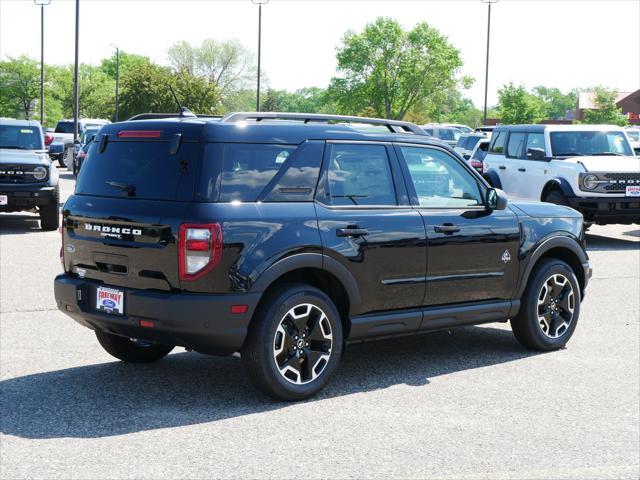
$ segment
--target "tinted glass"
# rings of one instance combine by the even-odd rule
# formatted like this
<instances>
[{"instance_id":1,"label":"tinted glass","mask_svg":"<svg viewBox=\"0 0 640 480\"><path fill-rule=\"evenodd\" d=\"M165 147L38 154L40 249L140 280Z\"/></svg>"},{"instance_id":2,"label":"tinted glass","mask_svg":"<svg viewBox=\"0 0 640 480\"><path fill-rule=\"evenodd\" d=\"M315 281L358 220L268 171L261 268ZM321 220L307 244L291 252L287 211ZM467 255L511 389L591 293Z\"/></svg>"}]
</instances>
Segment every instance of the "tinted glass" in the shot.
<instances>
[{"instance_id":1,"label":"tinted glass","mask_svg":"<svg viewBox=\"0 0 640 480\"><path fill-rule=\"evenodd\" d=\"M467 148L467 142L468 144L469 137L460 137L456 145L458 147L463 148Z\"/></svg>"},{"instance_id":2,"label":"tinted glass","mask_svg":"<svg viewBox=\"0 0 640 480\"><path fill-rule=\"evenodd\" d=\"M433 136L434 132L432 128L423 128L423 129L428 135Z\"/></svg>"},{"instance_id":3,"label":"tinted glass","mask_svg":"<svg viewBox=\"0 0 640 480\"><path fill-rule=\"evenodd\" d=\"M545 150L545 139L544 134L540 133L529 133L527 138L526 151L528 153L529 149L536 148L540 149Z\"/></svg>"},{"instance_id":4,"label":"tinted glass","mask_svg":"<svg viewBox=\"0 0 640 480\"><path fill-rule=\"evenodd\" d=\"M618 131L607 132L605 131L568 131L566 132L551 132L550 137L552 150L552 154L558 156L586 155L605 154L614 154L633 155L632 151L624 132Z\"/></svg>"},{"instance_id":5,"label":"tinted glass","mask_svg":"<svg viewBox=\"0 0 640 480\"><path fill-rule=\"evenodd\" d=\"M380 145L362 145L332 144L327 168L328 192L331 204L336 205L397 205L396 196L386 148Z\"/></svg>"},{"instance_id":6,"label":"tinted glass","mask_svg":"<svg viewBox=\"0 0 640 480\"><path fill-rule=\"evenodd\" d=\"M640 141L640 131L629 130L625 132L630 139L630 140L636 142Z\"/></svg>"},{"instance_id":7,"label":"tinted glass","mask_svg":"<svg viewBox=\"0 0 640 480\"><path fill-rule=\"evenodd\" d=\"M475 146L483 137L477 136L472 136L468 138L466 149L472 150Z\"/></svg>"},{"instance_id":8,"label":"tinted glass","mask_svg":"<svg viewBox=\"0 0 640 480\"><path fill-rule=\"evenodd\" d=\"M501 131L494 134L492 140L490 151L493 153L504 153L504 148L506 137L506 131Z\"/></svg>"},{"instance_id":9,"label":"tinted glass","mask_svg":"<svg viewBox=\"0 0 640 480\"><path fill-rule=\"evenodd\" d=\"M524 150L526 134L524 133L511 133L509 137L507 148L506 156L510 158L523 158Z\"/></svg>"},{"instance_id":10,"label":"tinted glass","mask_svg":"<svg viewBox=\"0 0 640 480\"><path fill-rule=\"evenodd\" d=\"M4 148L24 150L39 150L43 148L41 135L39 128L27 126L11 125L0 124L0 148Z\"/></svg>"},{"instance_id":11,"label":"tinted glass","mask_svg":"<svg viewBox=\"0 0 640 480\"><path fill-rule=\"evenodd\" d=\"M193 173L197 167L199 144L184 142L176 155L170 155L170 142L142 141L109 141L103 153L98 152L98 143L93 142L77 180L76 194L123 198L162 200L191 200L193 196Z\"/></svg>"},{"instance_id":12,"label":"tinted glass","mask_svg":"<svg viewBox=\"0 0 640 480\"><path fill-rule=\"evenodd\" d=\"M455 159L441 150L418 147L401 147L420 205L427 207L451 207L456 208L482 205L482 199L477 181L472 174Z\"/></svg>"},{"instance_id":13,"label":"tinted glass","mask_svg":"<svg viewBox=\"0 0 640 480\"><path fill-rule=\"evenodd\" d=\"M487 154L489 145L489 142L482 142L475 150L475 151L472 157L473 160L478 160L483 161L485 158Z\"/></svg>"},{"instance_id":14,"label":"tinted glass","mask_svg":"<svg viewBox=\"0 0 640 480\"><path fill-rule=\"evenodd\" d=\"M74 123L72 122L58 122L55 129L55 133L68 133L70 134L74 133Z\"/></svg>"}]
</instances>

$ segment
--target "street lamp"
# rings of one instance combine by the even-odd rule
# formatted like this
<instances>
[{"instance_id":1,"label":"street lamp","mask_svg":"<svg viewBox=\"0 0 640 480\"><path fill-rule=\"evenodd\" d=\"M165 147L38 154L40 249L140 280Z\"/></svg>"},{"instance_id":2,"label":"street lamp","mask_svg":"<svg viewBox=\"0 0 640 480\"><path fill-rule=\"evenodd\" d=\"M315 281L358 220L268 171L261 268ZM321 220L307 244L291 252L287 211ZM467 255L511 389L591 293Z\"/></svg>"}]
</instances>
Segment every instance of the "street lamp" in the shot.
<instances>
[{"instance_id":1,"label":"street lamp","mask_svg":"<svg viewBox=\"0 0 640 480\"><path fill-rule=\"evenodd\" d=\"M79 6L80 0L76 0L75 5L75 52L74 75L74 145L78 138L78 128L79 106L79 84L78 80L79 60Z\"/></svg>"},{"instance_id":2,"label":"street lamp","mask_svg":"<svg viewBox=\"0 0 640 480\"><path fill-rule=\"evenodd\" d=\"M262 5L268 3L269 0L252 0L252 3L257 4L259 12L258 19L258 61L257 78L257 82L256 111L259 112L260 110L260 87L261 65L261 17Z\"/></svg>"},{"instance_id":3,"label":"street lamp","mask_svg":"<svg viewBox=\"0 0 640 480\"><path fill-rule=\"evenodd\" d=\"M116 60L115 83L115 110L114 121L118 123L119 107L119 47L115 45L109 44L116 49Z\"/></svg>"},{"instance_id":4,"label":"street lamp","mask_svg":"<svg viewBox=\"0 0 640 480\"><path fill-rule=\"evenodd\" d=\"M40 6L41 10L41 54L40 77L40 122L44 128L44 6L49 5L51 0L34 0L34 5Z\"/></svg>"},{"instance_id":5,"label":"street lamp","mask_svg":"<svg viewBox=\"0 0 640 480\"><path fill-rule=\"evenodd\" d=\"M488 10L487 33L487 40L486 59L485 82L484 105L483 125L487 123L487 107L488 85L489 59L490 33L491 10L491 6L493 3L497 3L498 0L482 0L482 2L488 4Z\"/></svg>"}]
</instances>

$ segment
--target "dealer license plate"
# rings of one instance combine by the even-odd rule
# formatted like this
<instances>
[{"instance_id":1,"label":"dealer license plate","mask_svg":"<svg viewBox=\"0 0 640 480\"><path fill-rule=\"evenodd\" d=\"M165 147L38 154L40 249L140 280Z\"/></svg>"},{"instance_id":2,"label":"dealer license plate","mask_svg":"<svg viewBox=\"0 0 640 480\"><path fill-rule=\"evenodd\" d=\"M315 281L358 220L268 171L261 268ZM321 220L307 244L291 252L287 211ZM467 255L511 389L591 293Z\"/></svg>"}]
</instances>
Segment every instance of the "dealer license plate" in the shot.
<instances>
[{"instance_id":1,"label":"dealer license plate","mask_svg":"<svg viewBox=\"0 0 640 480\"><path fill-rule=\"evenodd\" d=\"M96 294L96 308L101 311L112 314L123 315L124 313L124 292L116 289L98 287Z\"/></svg>"},{"instance_id":2,"label":"dealer license plate","mask_svg":"<svg viewBox=\"0 0 640 480\"><path fill-rule=\"evenodd\" d=\"M640 198L640 186L635 185L637 186L626 186L626 195L627 197L631 197Z\"/></svg>"},{"instance_id":3,"label":"dealer license plate","mask_svg":"<svg viewBox=\"0 0 640 480\"><path fill-rule=\"evenodd\" d=\"M0 195L0 205L7 205L8 203L8 196L6 195Z\"/></svg>"}]
</instances>

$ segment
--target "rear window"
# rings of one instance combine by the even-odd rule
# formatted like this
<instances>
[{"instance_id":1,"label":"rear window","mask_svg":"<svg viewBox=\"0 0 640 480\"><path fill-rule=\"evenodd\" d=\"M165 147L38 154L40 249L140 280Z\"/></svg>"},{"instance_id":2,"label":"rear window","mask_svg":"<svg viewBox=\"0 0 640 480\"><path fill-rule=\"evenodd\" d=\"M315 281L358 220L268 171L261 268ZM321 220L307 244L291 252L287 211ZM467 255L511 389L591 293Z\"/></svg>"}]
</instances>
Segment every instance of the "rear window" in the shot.
<instances>
[{"instance_id":1,"label":"rear window","mask_svg":"<svg viewBox=\"0 0 640 480\"><path fill-rule=\"evenodd\" d=\"M460 138L459 139L456 145L456 146L462 148L467 148L467 143L469 139L469 137L464 137L464 136Z\"/></svg>"},{"instance_id":2,"label":"rear window","mask_svg":"<svg viewBox=\"0 0 640 480\"><path fill-rule=\"evenodd\" d=\"M70 134L74 133L74 123L72 122L58 122L55 129L55 133L65 133Z\"/></svg>"},{"instance_id":3,"label":"rear window","mask_svg":"<svg viewBox=\"0 0 640 480\"><path fill-rule=\"evenodd\" d=\"M259 195L280 170L290 156L298 147L297 145L229 143L225 144L207 144L205 151L202 172L199 176L204 183L200 189L199 194L207 200L224 202L239 201L249 202L256 201Z\"/></svg>"},{"instance_id":4,"label":"rear window","mask_svg":"<svg viewBox=\"0 0 640 480\"><path fill-rule=\"evenodd\" d=\"M76 185L75 194L121 198L157 200L179 200L186 201L193 200L194 180L201 144L195 143L183 142L176 154L170 154L170 142L146 141L109 141L101 154L99 150L100 136L91 145L79 174Z\"/></svg>"}]
</instances>

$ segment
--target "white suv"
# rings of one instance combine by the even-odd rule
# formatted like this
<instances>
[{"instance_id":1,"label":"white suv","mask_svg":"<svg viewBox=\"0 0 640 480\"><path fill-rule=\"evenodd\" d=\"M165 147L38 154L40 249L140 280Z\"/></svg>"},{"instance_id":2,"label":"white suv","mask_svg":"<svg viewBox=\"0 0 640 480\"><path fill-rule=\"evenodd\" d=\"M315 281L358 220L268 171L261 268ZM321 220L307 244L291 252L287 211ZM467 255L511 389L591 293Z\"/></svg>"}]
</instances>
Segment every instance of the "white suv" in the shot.
<instances>
[{"instance_id":1,"label":"white suv","mask_svg":"<svg viewBox=\"0 0 640 480\"><path fill-rule=\"evenodd\" d=\"M483 175L490 184L507 192L511 198L549 202L569 206L581 212L587 222L601 224L619 223L623 224L640 223L640 158L636 157L622 128L616 126L574 125L513 125L495 127L483 168Z\"/></svg>"}]
</instances>

